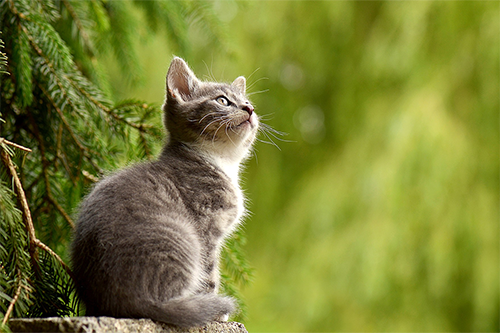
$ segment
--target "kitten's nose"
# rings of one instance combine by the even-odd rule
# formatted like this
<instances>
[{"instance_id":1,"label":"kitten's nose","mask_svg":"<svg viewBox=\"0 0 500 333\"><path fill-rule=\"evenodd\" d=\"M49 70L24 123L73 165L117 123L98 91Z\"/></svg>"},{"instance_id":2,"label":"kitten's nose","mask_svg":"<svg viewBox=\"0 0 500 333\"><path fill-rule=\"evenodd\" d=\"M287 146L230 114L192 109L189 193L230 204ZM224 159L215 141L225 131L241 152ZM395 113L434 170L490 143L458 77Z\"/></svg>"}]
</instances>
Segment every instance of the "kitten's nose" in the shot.
<instances>
[{"instance_id":1,"label":"kitten's nose","mask_svg":"<svg viewBox=\"0 0 500 333\"><path fill-rule=\"evenodd\" d=\"M242 107L244 108L241 108L245 111L251 116L254 110L253 106L249 104L246 105Z\"/></svg>"}]
</instances>

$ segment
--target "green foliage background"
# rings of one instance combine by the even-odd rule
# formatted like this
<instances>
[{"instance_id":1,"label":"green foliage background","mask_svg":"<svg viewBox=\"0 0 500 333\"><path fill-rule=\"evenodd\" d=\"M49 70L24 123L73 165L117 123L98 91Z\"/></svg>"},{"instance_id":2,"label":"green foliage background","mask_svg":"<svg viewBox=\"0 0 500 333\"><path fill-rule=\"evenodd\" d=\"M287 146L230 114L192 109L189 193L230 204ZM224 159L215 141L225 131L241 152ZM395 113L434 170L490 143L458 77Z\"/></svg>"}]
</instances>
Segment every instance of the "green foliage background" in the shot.
<instances>
[{"instance_id":1,"label":"green foliage background","mask_svg":"<svg viewBox=\"0 0 500 333\"><path fill-rule=\"evenodd\" d=\"M276 141L281 149L259 142L243 176L251 213L245 225L248 258L255 271L254 282L243 291L250 312L246 325L250 332L289 331L499 331L499 176L500 6L498 2L466 1L378 2L335 1L293 1L247 2L218 1L210 3L225 25L230 47L206 39L204 29L194 25L188 29L192 50L182 54L199 75L207 74L229 81L240 75L250 76L251 92L269 91L252 95L258 113L265 116L267 124L290 134L284 138L293 142ZM122 97L135 96L162 103L165 72L173 50L160 39L150 39L141 44L138 51L147 81L142 87L124 88L117 72L112 88Z\"/></svg>"},{"instance_id":2,"label":"green foliage background","mask_svg":"<svg viewBox=\"0 0 500 333\"><path fill-rule=\"evenodd\" d=\"M267 124L290 135L283 138L292 142L275 141L281 149L259 141L243 177L251 215L232 246L235 254L226 257L243 263L242 250L254 268L253 283L242 290L248 309L247 327L250 332L293 331L446 331L450 332L499 331L500 311L499 182L500 2L483 1L362 2L350 1L276 1L264 2L216 1L196 3L202 7L182 9L183 15L172 18L173 29L150 16L161 10L143 1L126 11L134 37L118 57L125 59L132 54L137 60L134 67L124 68L112 52L95 55L101 63L101 74L110 79L104 88L114 100L139 99L161 105L164 96L165 74L173 53L186 59L198 75L230 81L239 75L249 76L251 98ZM116 166L141 158L132 146L116 153ZM153 117L152 123L160 124L160 112ZM127 7L130 2L109 2ZM201 10L207 15L192 16Z\"/></svg>"}]
</instances>

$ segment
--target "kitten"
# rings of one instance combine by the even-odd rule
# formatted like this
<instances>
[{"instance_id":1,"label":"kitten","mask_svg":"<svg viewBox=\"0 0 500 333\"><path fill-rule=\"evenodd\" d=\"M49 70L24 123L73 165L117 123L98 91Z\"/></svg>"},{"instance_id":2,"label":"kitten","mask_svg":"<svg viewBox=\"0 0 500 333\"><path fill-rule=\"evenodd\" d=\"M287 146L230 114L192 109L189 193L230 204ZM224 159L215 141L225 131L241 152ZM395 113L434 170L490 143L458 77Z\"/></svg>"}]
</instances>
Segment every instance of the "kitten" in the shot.
<instances>
[{"instance_id":1,"label":"kitten","mask_svg":"<svg viewBox=\"0 0 500 333\"><path fill-rule=\"evenodd\" d=\"M137 165L105 178L99 182L81 204L78 222L72 246L72 260L78 295L86 305L87 315L140 318L146 318L186 327L202 325L209 321L222 318L235 310L235 303L232 298L217 295L219 284L218 257L224 240L237 227L244 212L243 194L238 185L239 165L248 155L255 138L259 122L253 107L245 96L246 82L245 77L239 77L231 84L201 82L182 59L174 57L167 74L166 102L163 107L165 125L169 133L169 139L157 161Z\"/></svg>"}]
</instances>

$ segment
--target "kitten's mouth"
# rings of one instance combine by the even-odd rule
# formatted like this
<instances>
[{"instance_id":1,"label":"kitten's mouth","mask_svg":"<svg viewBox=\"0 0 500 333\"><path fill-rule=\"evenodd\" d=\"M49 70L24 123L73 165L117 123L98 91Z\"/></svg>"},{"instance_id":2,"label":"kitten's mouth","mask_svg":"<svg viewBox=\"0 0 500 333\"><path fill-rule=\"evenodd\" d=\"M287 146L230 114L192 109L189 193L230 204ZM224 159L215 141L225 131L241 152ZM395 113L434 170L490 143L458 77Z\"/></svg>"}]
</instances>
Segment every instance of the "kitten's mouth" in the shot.
<instances>
[{"instance_id":1,"label":"kitten's mouth","mask_svg":"<svg viewBox=\"0 0 500 333\"><path fill-rule=\"evenodd\" d=\"M250 119L248 119L244 121L239 124L238 126L244 126L248 124L250 125L252 124Z\"/></svg>"},{"instance_id":2,"label":"kitten's mouth","mask_svg":"<svg viewBox=\"0 0 500 333\"><path fill-rule=\"evenodd\" d=\"M239 127L249 125L253 127L254 125L254 123L253 123L251 115L249 115L248 118L241 122L238 126Z\"/></svg>"}]
</instances>

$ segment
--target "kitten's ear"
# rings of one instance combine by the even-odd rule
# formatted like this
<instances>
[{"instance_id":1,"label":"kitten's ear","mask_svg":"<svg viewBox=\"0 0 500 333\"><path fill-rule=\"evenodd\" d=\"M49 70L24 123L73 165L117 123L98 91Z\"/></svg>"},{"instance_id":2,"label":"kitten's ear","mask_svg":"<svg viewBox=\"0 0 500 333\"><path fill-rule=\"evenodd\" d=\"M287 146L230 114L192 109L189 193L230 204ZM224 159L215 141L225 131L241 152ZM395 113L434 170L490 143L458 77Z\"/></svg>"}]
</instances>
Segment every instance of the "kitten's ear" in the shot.
<instances>
[{"instance_id":1,"label":"kitten's ear","mask_svg":"<svg viewBox=\"0 0 500 333\"><path fill-rule=\"evenodd\" d=\"M245 77L241 76L240 76L233 81L232 86L236 87L242 94L245 94L246 90L246 81Z\"/></svg>"},{"instance_id":2,"label":"kitten's ear","mask_svg":"<svg viewBox=\"0 0 500 333\"><path fill-rule=\"evenodd\" d=\"M167 75L166 83L167 87L167 93L175 98L180 97L184 101L189 100L193 92L199 85L199 81L187 64L184 60L178 57L174 57L170 65Z\"/></svg>"}]
</instances>

